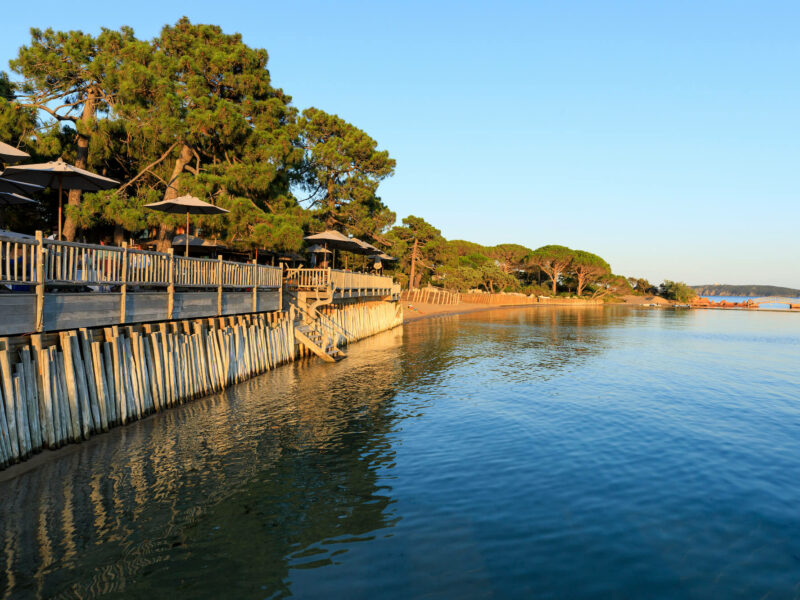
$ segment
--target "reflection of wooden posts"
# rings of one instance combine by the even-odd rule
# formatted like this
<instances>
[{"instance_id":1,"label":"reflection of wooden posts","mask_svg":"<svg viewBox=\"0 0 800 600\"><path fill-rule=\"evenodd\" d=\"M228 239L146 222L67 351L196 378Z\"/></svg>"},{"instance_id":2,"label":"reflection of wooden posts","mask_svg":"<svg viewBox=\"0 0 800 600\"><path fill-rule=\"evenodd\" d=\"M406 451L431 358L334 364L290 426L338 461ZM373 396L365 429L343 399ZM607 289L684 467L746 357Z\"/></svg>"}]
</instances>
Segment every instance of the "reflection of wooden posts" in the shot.
<instances>
[{"instance_id":1,"label":"reflection of wooden posts","mask_svg":"<svg viewBox=\"0 0 800 600\"><path fill-rule=\"evenodd\" d=\"M44 252L43 235L41 231L35 231L36 247L36 255L35 264L36 284L35 288L36 296L35 332L39 332L43 331L43 317L44 295Z\"/></svg>"},{"instance_id":2,"label":"reflection of wooden posts","mask_svg":"<svg viewBox=\"0 0 800 600\"><path fill-rule=\"evenodd\" d=\"M128 274L128 246L127 242L123 242L122 245L123 249L122 258L121 281L120 292L121 292L120 301L120 323L125 323L126 319L127 284Z\"/></svg>"},{"instance_id":3,"label":"reflection of wooden posts","mask_svg":"<svg viewBox=\"0 0 800 600\"><path fill-rule=\"evenodd\" d=\"M257 260L253 258L252 279L253 284L252 291L252 312L257 312L258 300L257 294L258 284L258 269Z\"/></svg>"},{"instance_id":4,"label":"reflection of wooden posts","mask_svg":"<svg viewBox=\"0 0 800 600\"><path fill-rule=\"evenodd\" d=\"M167 251L168 257L168 284L167 291L168 295L167 312L167 320L171 320L173 318L174 308L174 299L175 287L174 282L175 276L173 248L169 248Z\"/></svg>"},{"instance_id":5,"label":"reflection of wooden posts","mask_svg":"<svg viewBox=\"0 0 800 600\"><path fill-rule=\"evenodd\" d=\"M217 274L217 315L218 317L222 315L223 297L223 282L222 278L223 264L223 259L222 255L218 255Z\"/></svg>"}]
</instances>

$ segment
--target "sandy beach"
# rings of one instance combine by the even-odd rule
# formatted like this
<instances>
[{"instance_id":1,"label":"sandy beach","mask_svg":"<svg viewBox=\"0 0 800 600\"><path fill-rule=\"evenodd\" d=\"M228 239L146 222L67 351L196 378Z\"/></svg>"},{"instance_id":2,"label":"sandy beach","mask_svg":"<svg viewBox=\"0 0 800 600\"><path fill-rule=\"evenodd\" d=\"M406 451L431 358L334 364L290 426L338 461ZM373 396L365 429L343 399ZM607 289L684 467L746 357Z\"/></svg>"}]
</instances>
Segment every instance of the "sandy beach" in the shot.
<instances>
[{"instance_id":1,"label":"sandy beach","mask_svg":"<svg viewBox=\"0 0 800 600\"><path fill-rule=\"evenodd\" d=\"M476 312L509 308L521 308L522 306L506 305L490 305L474 303L464 303L444 305L438 304L416 303L402 302L403 313L403 323L409 323L423 319L436 317L471 313ZM534 304L524 306L537 306Z\"/></svg>"},{"instance_id":2,"label":"sandy beach","mask_svg":"<svg viewBox=\"0 0 800 600\"><path fill-rule=\"evenodd\" d=\"M446 305L421 303L417 302L412 303L406 301L402 302L404 324L424 319L492 310L535 306L556 306L552 304L506 305L492 305L473 303L463 303ZM623 304L634 305L649 305L656 304L662 306L672 306L673 302L657 296L645 296L627 295L622 297ZM599 306L586 304L586 306ZM579 304L570 306L581 306Z\"/></svg>"}]
</instances>

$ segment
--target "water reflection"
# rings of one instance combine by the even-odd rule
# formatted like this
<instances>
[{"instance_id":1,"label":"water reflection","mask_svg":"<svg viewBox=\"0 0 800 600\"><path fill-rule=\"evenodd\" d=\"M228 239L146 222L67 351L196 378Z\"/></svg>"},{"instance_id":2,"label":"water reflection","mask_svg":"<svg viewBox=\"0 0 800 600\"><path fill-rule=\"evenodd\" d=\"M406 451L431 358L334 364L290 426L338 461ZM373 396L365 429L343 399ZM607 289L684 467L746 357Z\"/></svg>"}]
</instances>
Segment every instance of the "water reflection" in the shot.
<instances>
[{"instance_id":1,"label":"water reflection","mask_svg":"<svg viewBox=\"0 0 800 600\"><path fill-rule=\"evenodd\" d=\"M616 308L531 307L419 322L350 347L348 360L332 365L309 362L281 369L206 401L197 402L62 451L50 460L26 463L27 472L0 482L0 575L5 597L271 597L372 598L449 597L792 597L798 588L800 445L797 397L800 325L793 315Z\"/></svg>"},{"instance_id":2,"label":"water reflection","mask_svg":"<svg viewBox=\"0 0 800 600\"><path fill-rule=\"evenodd\" d=\"M636 318L634 313L628 309L617 310L606 307L567 307L534 307L523 309L487 311L462 316L411 323L405 327L403 362L403 384L412 389L426 382L438 385L442 373L453 371L457 373L480 366L483 370L494 370L499 377L514 377L550 379L580 365L589 358L600 355L609 347L611 326L624 326L626 321ZM512 351L527 368L523 371L502 369L503 357Z\"/></svg>"},{"instance_id":3,"label":"water reflection","mask_svg":"<svg viewBox=\"0 0 800 600\"><path fill-rule=\"evenodd\" d=\"M94 597L107 594L134 597L176 587L189 596L219 597L235 594L267 596L288 591L288 570L331 563L348 543L394 524L389 488L378 483L378 473L392 464L394 454L388 438L393 421L391 402L400 372L395 358L401 342L399 329L362 342L340 368L329 368L311 361L284 368L250 381L226 393L167 412L61 452L58 457L25 466L28 471L0 483L0 524L3 535L2 587L5 597Z\"/></svg>"}]
</instances>

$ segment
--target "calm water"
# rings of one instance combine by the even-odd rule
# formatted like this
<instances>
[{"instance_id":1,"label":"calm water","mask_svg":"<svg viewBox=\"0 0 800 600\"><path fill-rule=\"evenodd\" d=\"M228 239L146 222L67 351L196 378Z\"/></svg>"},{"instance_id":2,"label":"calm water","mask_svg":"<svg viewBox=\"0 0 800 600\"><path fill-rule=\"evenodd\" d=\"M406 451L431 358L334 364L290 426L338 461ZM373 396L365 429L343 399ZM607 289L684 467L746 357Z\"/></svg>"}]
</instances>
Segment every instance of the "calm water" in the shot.
<instances>
[{"instance_id":1,"label":"calm water","mask_svg":"<svg viewBox=\"0 0 800 600\"><path fill-rule=\"evenodd\" d=\"M332 365L310 362L282 368L224 393L71 447L0 485L0 587L9 597L240 598L547 598L792 598L800 593L800 315L735 311L681 311L616 308L561 309L548 307L501 311L415 323L350 347L348 360Z\"/></svg>"}]
</instances>

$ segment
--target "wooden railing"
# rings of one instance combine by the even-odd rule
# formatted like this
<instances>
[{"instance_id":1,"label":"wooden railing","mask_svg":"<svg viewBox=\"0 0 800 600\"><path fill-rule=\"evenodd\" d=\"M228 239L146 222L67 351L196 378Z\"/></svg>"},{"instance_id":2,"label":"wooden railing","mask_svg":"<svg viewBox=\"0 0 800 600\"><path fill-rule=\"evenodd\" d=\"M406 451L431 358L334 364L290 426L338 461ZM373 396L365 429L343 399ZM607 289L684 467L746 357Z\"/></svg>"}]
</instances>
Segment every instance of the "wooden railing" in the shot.
<instances>
[{"instance_id":1,"label":"wooden railing","mask_svg":"<svg viewBox=\"0 0 800 600\"><path fill-rule=\"evenodd\" d=\"M392 289L393 281L391 277L335 270L331 270L331 282L336 290L376 289Z\"/></svg>"},{"instance_id":2,"label":"wooden railing","mask_svg":"<svg viewBox=\"0 0 800 600\"><path fill-rule=\"evenodd\" d=\"M0 237L0 283L36 283L36 254L37 242L4 237Z\"/></svg>"},{"instance_id":3,"label":"wooden railing","mask_svg":"<svg viewBox=\"0 0 800 600\"><path fill-rule=\"evenodd\" d=\"M127 249L127 262L126 281L145 286L167 286L171 284L170 276L172 255L167 253L150 252L134 249Z\"/></svg>"},{"instance_id":4,"label":"wooden railing","mask_svg":"<svg viewBox=\"0 0 800 600\"><path fill-rule=\"evenodd\" d=\"M154 252L128 248L126 244L121 247L87 244L43 239L40 231L33 239L16 235L0 234L0 284L10 285L12 291L36 291L36 331L42 331L45 286L61 288L71 286L76 288L89 287L96 291L109 291L112 287L121 293L120 306L120 322L125 322L126 294L134 288L167 288L169 311L172 315L175 288L204 288L217 290L218 313L222 311L222 294L224 289L235 290L250 289L253 293L253 308L257 305L258 289L277 289L281 288L281 268L247 263L209 259L174 256L171 249L166 253Z\"/></svg>"},{"instance_id":5,"label":"wooden railing","mask_svg":"<svg viewBox=\"0 0 800 600\"><path fill-rule=\"evenodd\" d=\"M261 287L278 288L281 284L280 268L271 266L211 259L173 256L172 252L162 253L128 248L50 240L36 238L31 240L0 234L0 284L33 284L37 283L71 285L119 285L161 287L172 285L183 287L244 288ZM43 278L37 277L37 258L41 250Z\"/></svg>"},{"instance_id":6,"label":"wooden railing","mask_svg":"<svg viewBox=\"0 0 800 600\"><path fill-rule=\"evenodd\" d=\"M337 270L316 268L312 269L296 268L288 270L284 278L285 283L291 288L306 289L325 289L330 285L337 292L356 290L391 290L393 286L393 281L391 277Z\"/></svg>"},{"instance_id":7,"label":"wooden railing","mask_svg":"<svg viewBox=\"0 0 800 600\"><path fill-rule=\"evenodd\" d=\"M121 248L93 245L51 240L43 240L43 246L36 245L43 248L44 283L79 284L98 284L117 285L121 284L123 277L125 257L125 249Z\"/></svg>"},{"instance_id":8,"label":"wooden railing","mask_svg":"<svg viewBox=\"0 0 800 600\"><path fill-rule=\"evenodd\" d=\"M174 257L175 262L174 273L175 285L183 287L215 287L221 283L220 260L179 257Z\"/></svg>"},{"instance_id":9,"label":"wooden railing","mask_svg":"<svg viewBox=\"0 0 800 600\"><path fill-rule=\"evenodd\" d=\"M303 289L321 289L329 287L331 269L316 268L308 269L301 268L288 269L284 280L288 286Z\"/></svg>"}]
</instances>

